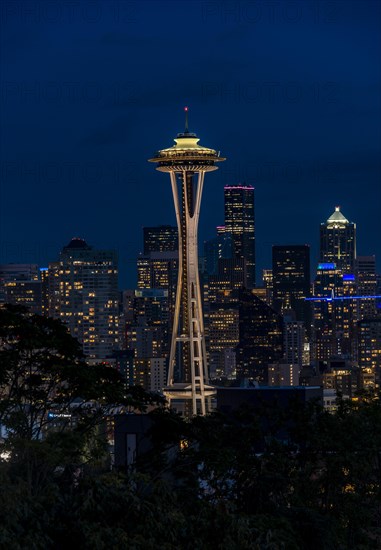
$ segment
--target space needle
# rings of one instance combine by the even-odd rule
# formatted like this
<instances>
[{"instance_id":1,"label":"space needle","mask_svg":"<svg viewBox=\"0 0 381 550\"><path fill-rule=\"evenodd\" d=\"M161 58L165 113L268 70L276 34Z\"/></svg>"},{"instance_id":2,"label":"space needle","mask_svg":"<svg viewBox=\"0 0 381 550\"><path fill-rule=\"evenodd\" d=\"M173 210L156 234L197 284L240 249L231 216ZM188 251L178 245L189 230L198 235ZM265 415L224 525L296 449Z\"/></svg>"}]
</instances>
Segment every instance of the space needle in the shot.
<instances>
[{"instance_id":1,"label":"space needle","mask_svg":"<svg viewBox=\"0 0 381 550\"><path fill-rule=\"evenodd\" d=\"M200 284L198 265L198 226L205 173L218 169L216 163L224 160L218 151L198 145L199 139L196 134L189 132L188 125L188 108L185 106L185 131L178 134L172 147L158 151L150 161L155 163L158 171L169 173L172 188L179 238L179 267L169 362L167 385L163 390L170 406L175 402L179 403L183 413L187 416L207 413L209 400L215 393L215 389L209 385Z\"/></svg>"}]
</instances>

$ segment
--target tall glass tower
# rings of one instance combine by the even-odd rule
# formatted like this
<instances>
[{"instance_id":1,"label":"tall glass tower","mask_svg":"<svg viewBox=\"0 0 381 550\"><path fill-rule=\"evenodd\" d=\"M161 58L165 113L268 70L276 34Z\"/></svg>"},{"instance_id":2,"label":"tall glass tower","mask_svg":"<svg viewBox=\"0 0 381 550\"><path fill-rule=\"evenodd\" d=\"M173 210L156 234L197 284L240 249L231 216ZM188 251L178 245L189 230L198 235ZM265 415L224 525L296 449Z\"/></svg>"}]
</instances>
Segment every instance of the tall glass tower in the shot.
<instances>
[{"instance_id":1,"label":"tall glass tower","mask_svg":"<svg viewBox=\"0 0 381 550\"><path fill-rule=\"evenodd\" d=\"M225 186L224 190L225 202L225 231L231 234L233 243L233 257L240 259L244 259L246 263L246 288L254 288L256 279L255 274L256 265L255 256L255 231L254 208L254 187L245 185L237 185L235 186Z\"/></svg>"},{"instance_id":2,"label":"tall glass tower","mask_svg":"<svg viewBox=\"0 0 381 550\"><path fill-rule=\"evenodd\" d=\"M309 245L287 245L277 246L273 245L272 250L273 299L273 306L276 311L283 313L285 310L292 309L296 316L296 321L304 321L306 329L310 332L311 315L310 314L310 304L304 300L310 296L310 249Z\"/></svg>"},{"instance_id":3,"label":"tall glass tower","mask_svg":"<svg viewBox=\"0 0 381 550\"><path fill-rule=\"evenodd\" d=\"M340 206L336 206L332 215L328 218L326 222L320 225L320 262L325 263L334 263L338 269L345 273L354 273L355 262L356 258L356 224L348 221L340 210Z\"/></svg>"},{"instance_id":4,"label":"tall glass tower","mask_svg":"<svg viewBox=\"0 0 381 550\"><path fill-rule=\"evenodd\" d=\"M159 151L149 162L156 162L156 170L169 173L172 189L178 229L179 253L179 270L169 364L167 385L164 392L171 406L173 401L182 401L184 414L207 414L207 399L215 393L214 388L209 385L209 379L206 354L204 328L198 267L198 225L205 172L217 170L216 163L224 160L218 151L198 145L199 138L188 130L187 109L185 107L186 117L185 131L178 134L172 147Z\"/></svg>"}]
</instances>

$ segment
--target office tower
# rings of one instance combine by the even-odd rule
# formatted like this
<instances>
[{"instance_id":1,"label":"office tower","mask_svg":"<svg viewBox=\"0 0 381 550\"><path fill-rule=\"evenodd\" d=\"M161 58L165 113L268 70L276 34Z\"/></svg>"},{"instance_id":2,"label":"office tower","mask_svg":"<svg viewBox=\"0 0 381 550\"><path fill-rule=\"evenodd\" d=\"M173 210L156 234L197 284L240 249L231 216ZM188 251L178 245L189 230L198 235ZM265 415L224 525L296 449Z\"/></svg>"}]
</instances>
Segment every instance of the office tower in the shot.
<instances>
[{"instance_id":1,"label":"office tower","mask_svg":"<svg viewBox=\"0 0 381 550\"><path fill-rule=\"evenodd\" d=\"M134 385L134 351L130 349L122 349L120 350L115 350L113 353L113 360L115 368L119 371L128 385Z\"/></svg>"},{"instance_id":2,"label":"office tower","mask_svg":"<svg viewBox=\"0 0 381 550\"><path fill-rule=\"evenodd\" d=\"M357 256L355 263L355 274L357 285L357 294L360 296L364 296L368 297L358 301L358 307L357 316L358 320L376 318L379 314L379 310L377 307L377 298L367 298L378 294L377 289L376 260L375 255L370 256Z\"/></svg>"},{"instance_id":3,"label":"office tower","mask_svg":"<svg viewBox=\"0 0 381 550\"><path fill-rule=\"evenodd\" d=\"M170 329L174 317L178 271L178 237L177 228L170 226L161 226L157 227L144 228L144 254L139 256L137 261L138 275L138 288L135 292L131 304L133 316L127 324L127 346L134 350L134 383L141 385L148 390L162 391L165 383L158 387L153 388L153 379L157 385L162 379L162 373L166 378L170 346ZM156 369L160 362L160 370Z\"/></svg>"},{"instance_id":4,"label":"office tower","mask_svg":"<svg viewBox=\"0 0 381 550\"><path fill-rule=\"evenodd\" d=\"M257 287L254 289L252 289L253 294L269 305L272 305L267 302L268 297L268 293L266 288L262 287Z\"/></svg>"},{"instance_id":5,"label":"office tower","mask_svg":"<svg viewBox=\"0 0 381 550\"><path fill-rule=\"evenodd\" d=\"M317 275L313 285L313 297L308 299L312 301L313 307L313 334L312 357L315 361L326 361L333 357L352 358L356 357L356 340L354 332L356 317L356 305L355 294L356 288L354 274L343 274L341 270L337 269L334 263L322 263L318 265Z\"/></svg>"},{"instance_id":6,"label":"office tower","mask_svg":"<svg viewBox=\"0 0 381 550\"><path fill-rule=\"evenodd\" d=\"M41 287L41 311L42 315L49 316L49 271L47 267L39 268L40 275Z\"/></svg>"},{"instance_id":7,"label":"office tower","mask_svg":"<svg viewBox=\"0 0 381 550\"><path fill-rule=\"evenodd\" d=\"M309 331L311 322L310 303L304 300L310 296L310 247L307 245L272 246L272 271L273 293L273 308L281 314L284 310L292 309L295 313L297 321L304 321L308 333Z\"/></svg>"},{"instance_id":8,"label":"office tower","mask_svg":"<svg viewBox=\"0 0 381 550\"><path fill-rule=\"evenodd\" d=\"M178 233L176 227L167 225L163 225L155 227L143 227L144 237L144 256L152 252L172 252L178 250Z\"/></svg>"},{"instance_id":9,"label":"office tower","mask_svg":"<svg viewBox=\"0 0 381 550\"><path fill-rule=\"evenodd\" d=\"M41 281L35 280L16 280L5 283L4 288L5 303L27 307L31 313L42 315L42 296Z\"/></svg>"},{"instance_id":10,"label":"office tower","mask_svg":"<svg viewBox=\"0 0 381 550\"><path fill-rule=\"evenodd\" d=\"M315 362L322 361L327 361L331 357L337 355L337 341L336 334L340 333L341 319L340 305L332 300L332 296L342 294L342 274L340 270L337 270L334 263L319 263L317 271L317 275L313 287L313 335L312 358Z\"/></svg>"},{"instance_id":11,"label":"office tower","mask_svg":"<svg viewBox=\"0 0 381 550\"><path fill-rule=\"evenodd\" d=\"M325 371L322 378L324 390L335 390L336 394L339 393L345 398L352 398L360 388L361 384L361 376L360 369L352 364L350 360L342 358L334 358L328 361L327 369Z\"/></svg>"},{"instance_id":12,"label":"office tower","mask_svg":"<svg viewBox=\"0 0 381 550\"><path fill-rule=\"evenodd\" d=\"M297 364L280 362L275 364L269 365L268 370L268 385L271 386L287 387L292 386L299 386L299 367Z\"/></svg>"},{"instance_id":13,"label":"office tower","mask_svg":"<svg viewBox=\"0 0 381 550\"><path fill-rule=\"evenodd\" d=\"M217 235L215 238L205 241L204 244L205 270L208 275L216 275L218 270L218 261L221 259L232 259L233 255L233 246L232 235L224 230L224 226L219 226L217 229Z\"/></svg>"},{"instance_id":14,"label":"office tower","mask_svg":"<svg viewBox=\"0 0 381 550\"><path fill-rule=\"evenodd\" d=\"M187 117L185 131L177 135L174 146L160 151L150 161L156 163L157 170L169 173L172 187L179 237L179 271L174 318L166 395L170 402L176 398L191 400L191 409L183 402L185 414L206 414L206 398L214 394L214 389L208 387L209 377L207 363L198 264L198 224L205 173L217 169L216 163L224 160L217 151L198 145L199 138L188 130ZM175 361L180 358L180 380L174 381ZM182 350L177 354L178 345Z\"/></svg>"},{"instance_id":15,"label":"office tower","mask_svg":"<svg viewBox=\"0 0 381 550\"><path fill-rule=\"evenodd\" d=\"M167 360L161 357L159 358L142 358L144 359L136 358L134 360L134 384L143 387L145 390L160 393L165 386L167 373L167 368L166 366Z\"/></svg>"},{"instance_id":16,"label":"office tower","mask_svg":"<svg viewBox=\"0 0 381 550\"><path fill-rule=\"evenodd\" d=\"M303 322L297 320L286 314L284 317L284 357L285 363L297 365L301 369L304 362L304 357L306 337L306 330Z\"/></svg>"},{"instance_id":17,"label":"office tower","mask_svg":"<svg viewBox=\"0 0 381 550\"><path fill-rule=\"evenodd\" d=\"M362 372L372 373L379 388L381 384L381 317L377 318L360 320L358 324L358 362Z\"/></svg>"},{"instance_id":18,"label":"office tower","mask_svg":"<svg viewBox=\"0 0 381 550\"><path fill-rule=\"evenodd\" d=\"M138 280L137 285L139 289L163 289L168 291L169 297L170 308L174 310L176 292L178 275L178 252L168 251L163 252L157 251L153 251L146 255L140 255L137 260Z\"/></svg>"},{"instance_id":19,"label":"office tower","mask_svg":"<svg viewBox=\"0 0 381 550\"><path fill-rule=\"evenodd\" d=\"M320 225L320 263L336 263L336 268L345 273L354 273L354 268L356 256L356 224L348 221L340 210L340 206L336 206L332 215L328 218L326 222Z\"/></svg>"},{"instance_id":20,"label":"office tower","mask_svg":"<svg viewBox=\"0 0 381 550\"><path fill-rule=\"evenodd\" d=\"M210 371L212 377L233 377L235 373L235 348L239 341L239 319L238 306L239 290L245 286L246 276L246 262L242 259L219 259L217 273L209 277L205 294L205 332L208 344Z\"/></svg>"},{"instance_id":21,"label":"office tower","mask_svg":"<svg viewBox=\"0 0 381 550\"><path fill-rule=\"evenodd\" d=\"M59 261L49 264L49 307L50 315L64 321L68 326L72 335L78 339L89 362L94 362L111 357L114 349L118 348L118 272L116 252L111 250L95 250L80 238L74 238L61 251Z\"/></svg>"},{"instance_id":22,"label":"office tower","mask_svg":"<svg viewBox=\"0 0 381 550\"><path fill-rule=\"evenodd\" d=\"M239 312L237 307L225 307L221 304L218 304L209 311L208 328L209 356L210 373L212 378L221 377L233 377L235 374L235 349L239 341Z\"/></svg>"},{"instance_id":23,"label":"office tower","mask_svg":"<svg viewBox=\"0 0 381 550\"><path fill-rule=\"evenodd\" d=\"M36 281L39 279L38 274L38 266L35 264L10 264L0 264L0 303L5 303L5 284L10 282L17 281Z\"/></svg>"},{"instance_id":24,"label":"office tower","mask_svg":"<svg viewBox=\"0 0 381 550\"><path fill-rule=\"evenodd\" d=\"M281 360L283 356L283 317L256 296L249 290L245 289L240 291L239 296L239 342L237 348L237 355L236 359L237 367L237 378L241 379L248 378L253 378L261 384L267 384L268 380L268 366Z\"/></svg>"},{"instance_id":25,"label":"office tower","mask_svg":"<svg viewBox=\"0 0 381 550\"><path fill-rule=\"evenodd\" d=\"M263 283L266 290L266 300L265 300L268 305L272 306L273 302L273 276L272 269L263 269L262 276Z\"/></svg>"},{"instance_id":26,"label":"office tower","mask_svg":"<svg viewBox=\"0 0 381 550\"><path fill-rule=\"evenodd\" d=\"M128 347L135 350L135 356L139 358L164 357L168 358L169 350L169 324L168 290L159 289L143 289L135 291L134 306L134 318L130 326L128 343Z\"/></svg>"},{"instance_id":27,"label":"office tower","mask_svg":"<svg viewBox=\"0 0 381 550\"><path fill-rule=\"evenodd\" d=\"M169 251L163 252L153 251L148 254L139 256L137 261L138 275L138 290L146 292L146 297L150 291L157 292L166 292L166 302L168 310L168 316L165 336L167 345L169 346L168 340L170 332L170 328L173 324L176 301L176 292L178 276L178 268L179 264L178 257L178 251ZM134 301L134 308L136 304L136 295ZM165 353L168 357L169 349Z\"/></svg>"},{"instance_id":28,"label":"office tower","mask_svg":"<svg viewBox=\"0 0 381 550\"><path fill-rule=\"evenodd\" d=\"M342 294L335 298L336 307L338 310L338 303L340 303L341 315L342 315L341 326L341 332L339 340L340 346L338 355L350 360L357 362L357 349L356 326L358 319L358 310L359 304L356 297L357 289L355 275L347 273L342 275Z\"/></svg>"},{"instance_id":29,"label":"office tower","mask_svg":"<svg viewBox=\"0 0 381 550\"><path fill-rule=\"evenodd\" d=\"M135 290L131 289L121 291L121 301L123 314L125 319L126 323L132 323L134 319L134 306L135 294Z\"/></svg>"},{"instance_id":30,"label":"office tower","mask_svg":"<svg viewBox=\"0 0 381 550\"><path fill-rule=\"evenodd\" d=\"M225 232L232 234L233 246L233 257L245 260L247 272L246 277L246 288L254 288L256 280L255 269L256 269L255 250L255 228L254 205L254 187L243 185L225 186L224 190L225 204Z\"/></svg>"},{"instance_id":31,"label":"office tower","mask_svg":"<svg viewBox=\"0 0 381 550\"><path fill-rule=\"evenodd\" d=\"M222 302L231 301L231 293L238 299L238 291L245 286L246 276L246 262L242 259L220 259L218 262L218 267L217 274L208 278L209 289L208 290L208 300L217 302L222 301Z\"/></svg>"},{"instance_id":32,"label":"office tower","mask_svg":"<svg viewBox=\"0 0 381 550\"><path fill-rule=\"evenodd\" d=\"M132 307L133 318L127 324L127 347L134 353L133 376L134 384L140 385L149 391L157 391L162 392L165 382L169 352L169 323L168 290L164 289L139 289L134 292Z\"/></svg>"}]
</instances>

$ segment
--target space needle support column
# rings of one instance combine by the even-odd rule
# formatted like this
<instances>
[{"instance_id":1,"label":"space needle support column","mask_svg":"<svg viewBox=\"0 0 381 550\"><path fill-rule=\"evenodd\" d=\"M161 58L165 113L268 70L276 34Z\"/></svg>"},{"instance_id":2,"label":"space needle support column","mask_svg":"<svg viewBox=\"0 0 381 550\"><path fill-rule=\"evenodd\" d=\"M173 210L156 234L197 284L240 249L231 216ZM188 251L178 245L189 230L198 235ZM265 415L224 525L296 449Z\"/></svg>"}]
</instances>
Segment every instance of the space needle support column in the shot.
<instances>
[{"instance_id":1,"label":"space needle support column","mask_svg":"<svg viewBox=\"0 0 381 550\"><path fill-rule=\"evenodd\" d=\"M205 377L207 374L207 367L204 340L202 315L201 292L199 280L198 261L198 226L204 177L204 171L199 170L198 175L197 182L195 187L194 208L189 204L187 193L185 197L186 234L187 264L187 281L188 309L187 313L188 317L189 337L190 362L193 414L197 414L198 409L196 401L200 402L200 411L202 415L206 415L205 396L205 383L209 382ZM184 180L187 179L185 174Z\"/></svg>"},{"instance_id":2,"label":"space needle support column","mask_svg":"<svg viewBox=\"0 0 381 550\"><path fill-rule=\"evenodd\" d=\"M171 343L169 363L167 382L168 387L172 385L174 381L174 368L176 357L176 345L178 340L177 336L180 317L180 313L182 289L183 263L181 252L179 255L178 280L176 293L175 306ZM170 172L170 176L174 203L178 230L179 250L182 250L182 242L181 215L178 191L176 176L176 172Z\"/></svg>"}]
</instances>

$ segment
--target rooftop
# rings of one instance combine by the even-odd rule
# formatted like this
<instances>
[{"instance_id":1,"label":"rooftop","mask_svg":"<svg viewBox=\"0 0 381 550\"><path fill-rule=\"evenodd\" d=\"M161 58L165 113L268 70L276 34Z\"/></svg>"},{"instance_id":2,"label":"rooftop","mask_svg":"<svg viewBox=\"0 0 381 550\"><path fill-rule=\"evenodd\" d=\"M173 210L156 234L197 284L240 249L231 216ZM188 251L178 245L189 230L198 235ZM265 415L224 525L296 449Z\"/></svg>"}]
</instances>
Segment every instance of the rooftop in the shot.
<instances>
[{"instance_id":1,"label":"rooftop","mask_svg":"<svg viewBox=\"0 0 381 550\"><path fill-rule=\"evenodd\" d=\"M327 219L327 223L330 224L340 223L341 224L348 224L349 222L345 217L340 211L340 206L335 206L335 210L331 216Z\"/></svg>"}]
</instances>

